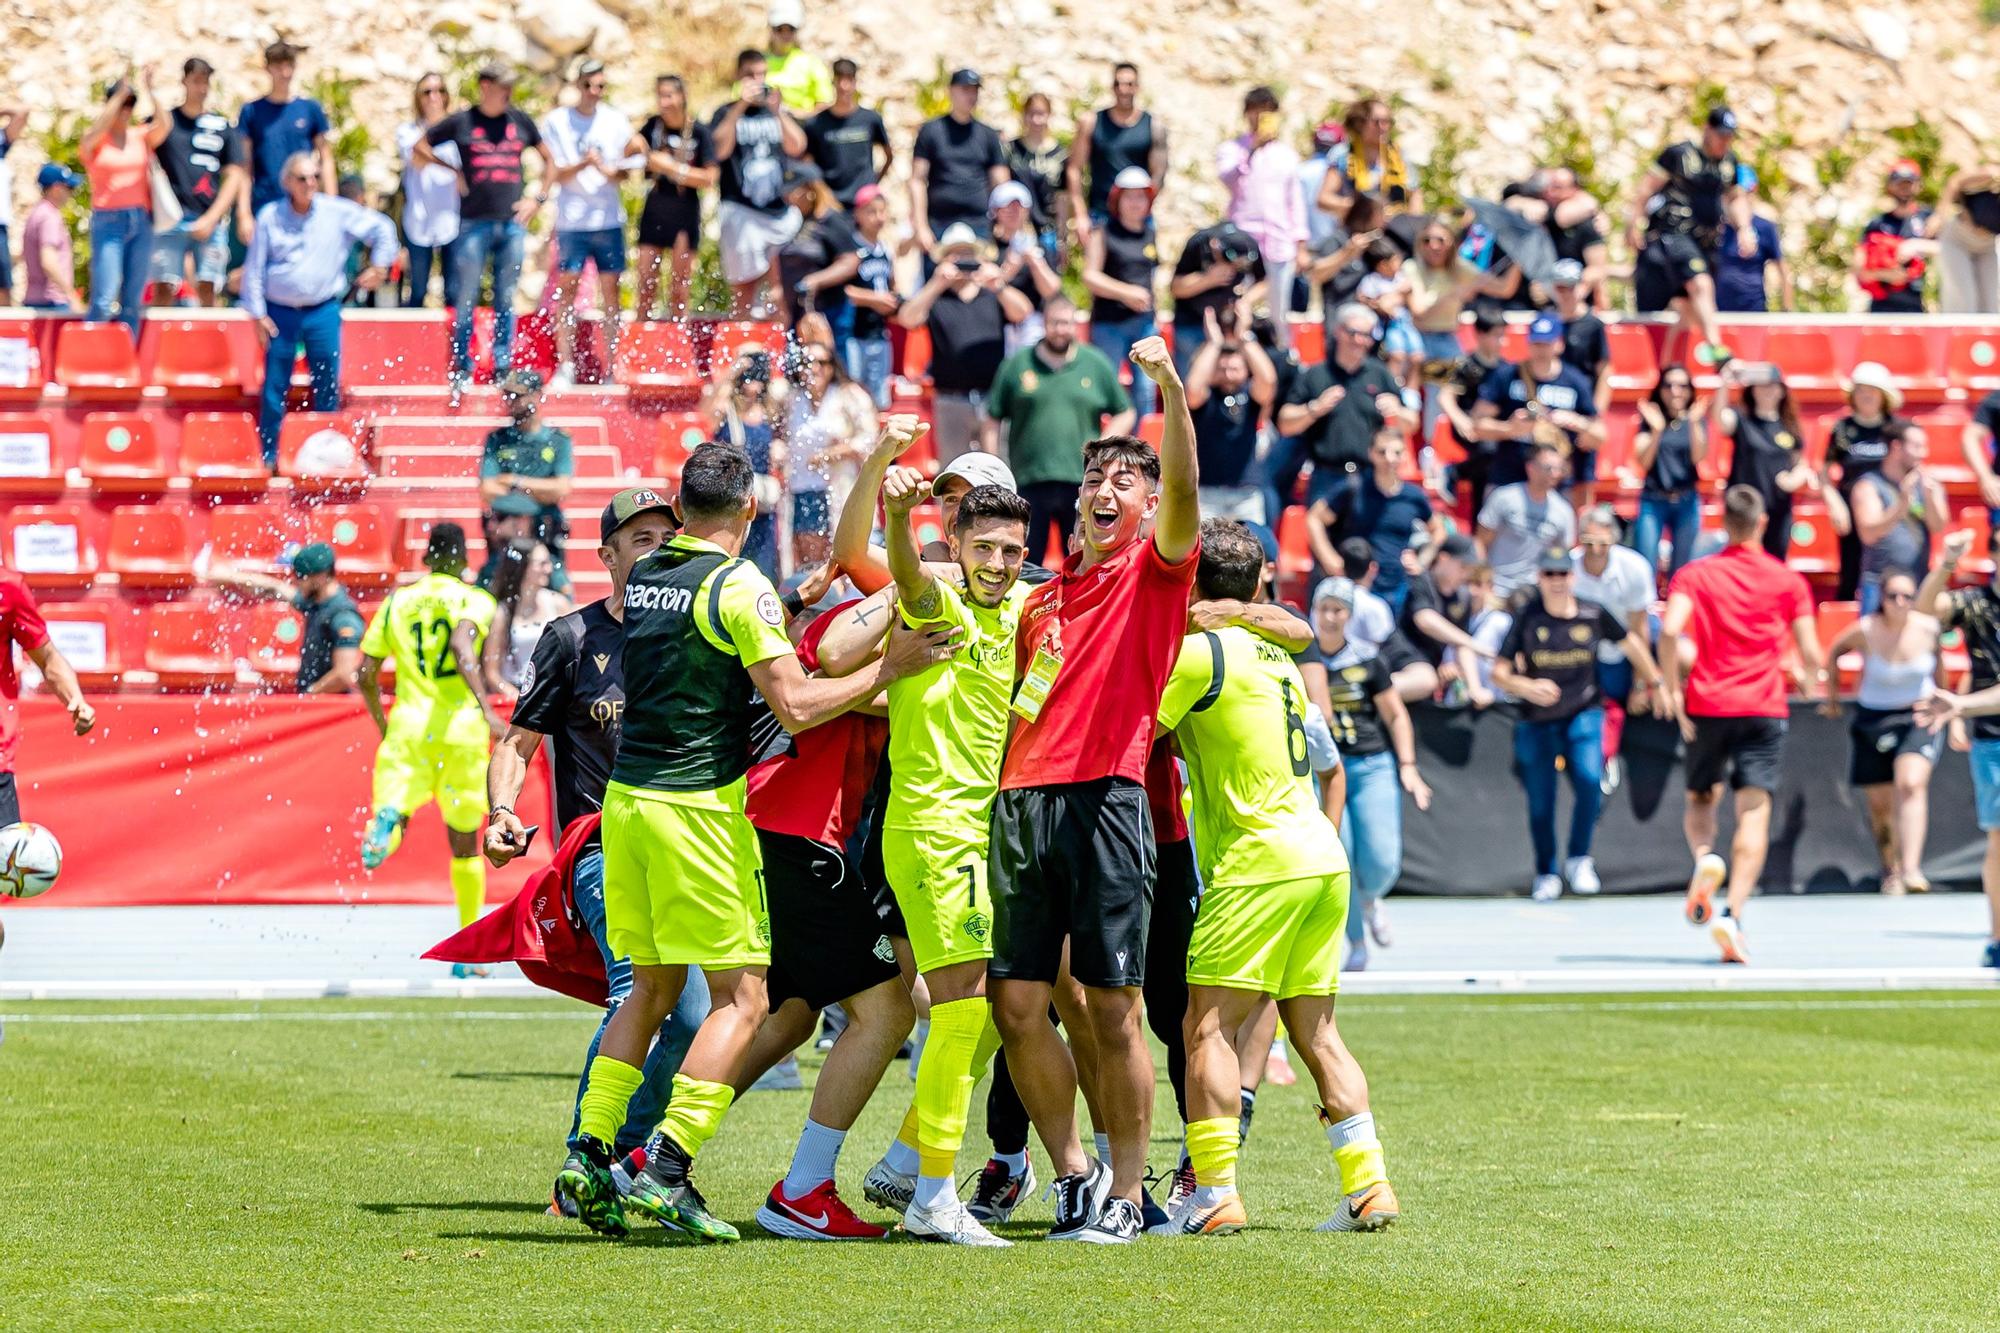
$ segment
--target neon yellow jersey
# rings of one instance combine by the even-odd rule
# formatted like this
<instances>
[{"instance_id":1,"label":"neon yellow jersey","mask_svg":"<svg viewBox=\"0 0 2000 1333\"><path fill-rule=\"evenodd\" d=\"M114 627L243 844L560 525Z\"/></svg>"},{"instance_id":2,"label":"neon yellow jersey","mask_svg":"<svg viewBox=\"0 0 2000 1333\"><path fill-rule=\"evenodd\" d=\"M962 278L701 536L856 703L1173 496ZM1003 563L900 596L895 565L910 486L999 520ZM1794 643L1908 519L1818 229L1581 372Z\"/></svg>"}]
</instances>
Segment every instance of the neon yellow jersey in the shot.
<instances>
[{"instance_id":1,"label":"neon yellow jersey","mask_svg":"<svg viewBox=\"0 0 2000 1333\"><path fill-rule=\"evenodd\" d=\"M830 66L822 58L797 47L781 55L774 53L767 55L766 84L778 90L786 109L797 114L831 103L836 95Z\"/></svg>"},{"instance_id":2,"label":"neon yellow jersey","mask_svg":"<svg viewBox=\"0 0 2000 1333\"><path fill-rule=\"evenodd\" d=\"M981 608L948 581L939 578L940 610L935 618L920 619L898 603L904 622L912 626L948 625L962 631L965 641L953 658L888 685L890 736L887 750L893 779L884 817L884 829L984 828L996 794L1011 718L1009 707L1015 680L1015 642L1021 608L1030 589L1017 581L998 608Z\"/></svg>"},{"instance_id":3,"label":"neon yellow jersey","mask_svg":"<svg viewBox=\"0 0 2000 1333\"><path fill-rule=\"evenodd\" d=\"M363 654L396 664L396 703L390 714L390 727L399 735L457 744L486 744L488 733L477 700L460 672L450 645L450 637L457 623L470 620L475 627L475 652L482 650L498 605L489 593L458 578L433 572L391 594L377 611L361 642Z\"/></svg>"},{"instance_id":4,"label":"neon yellow jersey","mask_svg":"<svg viewBox=\"0 0 2000 1333\"><path fill-rule=\"evenodd\" d=\"M1311 781L1304 718L1307 702L1303 681L1287 652L1241 627L1188 635L1169 678L1157 719L1175 733L1190 773L1196 847L1204 882L1211 886L1267 884L1346 870L1347 865L1336 829L1323 815Z\"/></svg>"}]
</instances>

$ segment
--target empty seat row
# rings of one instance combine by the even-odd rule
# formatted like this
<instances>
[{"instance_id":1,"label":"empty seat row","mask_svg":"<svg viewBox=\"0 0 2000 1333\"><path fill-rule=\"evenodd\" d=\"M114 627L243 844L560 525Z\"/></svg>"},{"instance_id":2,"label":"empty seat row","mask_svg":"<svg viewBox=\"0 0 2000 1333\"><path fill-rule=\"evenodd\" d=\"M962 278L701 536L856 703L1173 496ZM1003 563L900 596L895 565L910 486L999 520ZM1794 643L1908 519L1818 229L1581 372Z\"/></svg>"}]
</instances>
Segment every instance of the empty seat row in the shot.
<instances>
[{"instance_id":1,"label":"empty seat row","mask_svg":"<svg viewBox=\"0 0 2000 1333\"><path fill-rule=\"evenodd\" d=\"M241 604L200 596L142 606L96 601L53 603L42 608L53 640L71 663L87 691L149 682L165 689L231 689L247 683L288 690L296 679L303 636L303 619L288 603L272 600ZM139 683L131 678L142 670L151 680Z\"/></svg>"},{"instance_id":2,"label":"empty seat row","mask_svg":"<svg viewBox=\"0 0 2000 1333\"><path fill-rule=\"evenodd\" d=\"M334 546L342 579L360 586L378 586L392 582L401 568L391 535L394 521L379 504L363 502L293 509L259 505L222 505L207 514L206 536L198 533L194 515L182 508L158 505L120 505L111 510L101 529L84 505L66 504L16 506L0 517L6 547L4 562L36 588L56 589L89 587L101 572L116 575L122 587L153 589L185 588L200 581L199 566L234 565L262 573L277 573L287 548L320 540Z\"/></svg>"}]
</instances>

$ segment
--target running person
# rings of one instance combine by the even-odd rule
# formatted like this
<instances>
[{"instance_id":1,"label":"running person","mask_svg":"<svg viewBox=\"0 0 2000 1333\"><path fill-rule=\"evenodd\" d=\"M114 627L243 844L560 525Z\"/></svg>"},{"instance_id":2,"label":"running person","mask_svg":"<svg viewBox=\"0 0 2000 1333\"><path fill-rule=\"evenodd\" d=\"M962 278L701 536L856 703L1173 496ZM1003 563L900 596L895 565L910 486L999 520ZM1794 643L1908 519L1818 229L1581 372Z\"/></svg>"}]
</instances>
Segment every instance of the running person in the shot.
<instances>
[{"instance_id":1,"label":"running person","mask_svg":"<svg viewBox=\"0 0 2000 1333\"><path fill-rule=\"evenodd\" d=\"M480 825L487 812L485 784L489 739L502 735L506 727L491 703L482 665L482 647L497 607L492 595L464 581L466 538L461 526L443 521L432 527L425 554L426 576L392 593L378 609L361 642L360 692L382 739L373 770L373 816L360 854L364 868L375 870L398 848L411 815L435 798L448 830L451 879L461 927L478 917L485 898L485 864L480 858ZM396 703L385 718L379 671L390 660L396 665ZM454 976L484 974L464 964L454 964Z\"/></svg>"},{"instance_id":2,"label":"running person","mask_svg":"<svg viewBox=\"0 0 2000 1333\"><path fill-rule=\"evenodd\" d=\"M585 1078L578 1139L557 1180L587 1226L606 1234L625 1234L624 1209L610 1174L612 1143L644 1076L640 1067L654 1033L678 1000L689 965L705 972L713 1004L673 1082L670 1103L628 1199L634 1209L703 1240L733 1240L739 1233L711 1213L688 1177L694 1157L717 1129L735 1095L733 1085L766 1014L770 927L759 844L744 811L754 715L753 686L788 732L797 733L871 698L889 681L928 662L934 650L927 636L897 635L881 660L843 680L808 679L782 627L781 601L765 576L738 556L756 511L751 460L733 446L703 445L691 454L683 470L679 507L683 531L633 568L627 580L622 654L627 698L619 750L605 797L604 840L606 929L611 950L634 964L633 993L612 1017Z\"/></svg>"},{"instance_id":3,"label":"running person","mask_svg":"<svg viewBox=\"0 0 2000 1333\"><path fill-rule=\"evenodd\" d=\"M1305 683L1289 655L1239 628L1188 635L1164 692L1157 725L1173 732L1189 768L1204 895L1187 956L1188 1142L1197 1188L1153 1234L1213 1234L1241 1230L1248 1220L1236 1190L1239 1060L1231 1039L1267 995L1276 999L1287 1033L1314 1079L1341 1180L1342 1203L1320 1231L1381 1230L1399 1217L1399 1203L1387 1180L1363 1073L1339 1038L1333 1012L1349 893L1345 855L1312 785ZM1204 597L1253 597L1263 558L1260 543L1239 523L1213 518L1202 525L1198 593Z\"/></svg>"},{"instance_id":4,"label":"running person","mask_svg":"<svg viewBox=\"0 0 2000 1333\"><path fill-rule=\"evenodd\" d=\"M69 713L75 736L85 736L95 724L95 711L83 694L74 669L50 638L46 623L23 576L11 570L0 570L0 827L20 822L21 814L14 770L15 751L19 734L18 698L21 684L11 647L18 644L23 654L42 674L46 686Z\"/></svg>"}]
</instances>

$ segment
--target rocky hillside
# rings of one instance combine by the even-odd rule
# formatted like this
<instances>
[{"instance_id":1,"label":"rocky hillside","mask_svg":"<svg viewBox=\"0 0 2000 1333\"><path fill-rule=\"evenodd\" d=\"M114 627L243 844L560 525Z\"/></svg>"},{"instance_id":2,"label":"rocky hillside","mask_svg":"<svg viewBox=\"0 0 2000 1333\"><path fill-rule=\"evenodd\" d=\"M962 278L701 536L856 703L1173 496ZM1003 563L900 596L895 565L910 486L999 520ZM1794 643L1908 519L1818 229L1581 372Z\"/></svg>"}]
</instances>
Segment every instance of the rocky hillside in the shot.
<instances>
[{"instance_id":1,"label":"rocky hillside","mask_svg":"<svg viewBox=\"0 0 2000 1333\"><path fill-rule=\"evenodd\" d=\"M1192 0L1174 9L1064 0L847 0L808 5L807 42L827 55L850 54L863 67L864 93L906 135L941 96L943 70L968 63L988 73L988 114L1011 126L1011 100L1040 88L1061 108L1094 102L1115 59L1134 59L1179 148L1161 211L1170 236L1211 219L1220 197L1207 168L1214 142L1237 128L1241 90L1259 80L1281 88L1297 136L1358 91L1379 91L1397 100L1399 138L1435 195L1491 190L1540 161L1568 160L1603 195L1621 195L1660 143L1683 132L1696 108L1727 97L1746 126L1741 148L1757 165L1817 305L1845 304L1833 266L1877 201L1881 167L1894 156L1914 155L1937 172L2000 154L1989 141L2000 122L2000 31L1986 28L1975 0L1849 5L1811 0L1353 0L1332 8L1288 0ZM408 87L427 68L464 74L484 51L498 52L547 79L585 50L612 64L619 103L643 113L652 73L678 69L712 103L736 48L762 37L762 6L754 0L445 0L429 5L353 0L0 0L11 67L0 96L31 105L38 138L64 127L53 108L86 109L89 87L128 62L158 61L167 87L184 55L199 51L217 64L226 105L259 90L258 49L278 31L312 46L301 77L351 80L351 132L343 148L379 186L392 183L395 167L381 147L408 110ZM40 145L26 144L7 160L18 200L26 199ZM554 81L528 95L547 103Z\"/></svg>"}]
</instances>

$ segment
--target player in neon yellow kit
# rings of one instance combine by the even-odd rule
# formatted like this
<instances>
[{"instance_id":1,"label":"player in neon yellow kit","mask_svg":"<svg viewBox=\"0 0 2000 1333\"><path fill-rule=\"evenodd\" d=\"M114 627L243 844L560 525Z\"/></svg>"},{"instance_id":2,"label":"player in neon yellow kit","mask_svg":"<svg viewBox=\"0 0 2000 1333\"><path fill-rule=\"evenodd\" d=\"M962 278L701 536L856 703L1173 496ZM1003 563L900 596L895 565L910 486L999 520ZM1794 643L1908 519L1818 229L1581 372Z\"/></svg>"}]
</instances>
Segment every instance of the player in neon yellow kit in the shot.
<instances>
[{"instance_id":1,"label":"player in neon yellow kit","mask_svg":"<svg viewBox=\"0 0 2000 1333\"><path fill-rule=\"evenodd\" d=\"M490 594L463 581L467 541L460 525L443 521L431 529L425 557L426 575L391 594L377 611L362 640L361 694L383 739L376 757L373 781L374 813L360 854L364 868L376 869L397 849L411 814L435 798L447 827L451 853L450 874L462 926L477 918L485 897L485 869L479 853L479 829L486 812L485 771L490 740L505 728L491 704L481 664L482 647L497 606ZM378 675L385 660L396 666L396 706L385 718ZM459 963L453 974L467 976L473 970Z\"/></svg>"},{"instance_id":2,"label":"player in neon yellow kit","mask_svg":"<svg viewBox=\"0 0 2000 1333\"><path fill-rule=\"evenodd\" d=\"M1239 1231L1248 1221L1233 1181L1239 1140L1238 1058L1229 1041L1264 995L1275 997L1290 1040L1315 1081L1342 1183L1342 1204L1320 1230L1379 1230L1398 1218L1399 1207L1385 1174L1362 1071L1339 1037L1333 1013L1350 879L1336 828L1313 795L1307 746L1305 685L1288 653L1234 626L1188 636L1164 691L1157 722L1174 736L1189 767L1197 848L1205 888L1187 956L1187 1143L1197 1187L1153 1233L1177 1236ZM1260 544L1240 523L1212 518L1202 525L1197 597L1253 599L1264 561Z\"/></svg>"}]
</instances>

